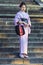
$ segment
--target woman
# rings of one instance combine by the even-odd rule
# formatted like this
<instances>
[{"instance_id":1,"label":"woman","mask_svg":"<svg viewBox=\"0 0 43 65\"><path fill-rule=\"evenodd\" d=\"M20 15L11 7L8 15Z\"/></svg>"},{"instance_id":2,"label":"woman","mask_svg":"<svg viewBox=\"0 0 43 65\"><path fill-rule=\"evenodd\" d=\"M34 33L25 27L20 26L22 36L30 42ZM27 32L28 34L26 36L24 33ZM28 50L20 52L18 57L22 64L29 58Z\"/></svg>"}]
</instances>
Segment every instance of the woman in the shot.
<instances>
[{"instance_id":1,"label":"woman","mask_svg":"<svg viewBox=\"0 0 43 65\"><path fill-rule=\"evenodd\" d=\"M21 36L19 36L20 38L20 57L23 58L28 58L28 51L27 53L28 48L27 50L28 44L28 34L30 34L31 28L30 30L31 24L31 23L28 13L26 11L26 6L25 2L22 2L20 5L20 11L18 12L17 13L14 19L15 27L18 23L24 26L25 34ZM27 21L28 22L23 21L26 23L23 23L22 19L26 19Z\"/></svg>"}]
</instances>

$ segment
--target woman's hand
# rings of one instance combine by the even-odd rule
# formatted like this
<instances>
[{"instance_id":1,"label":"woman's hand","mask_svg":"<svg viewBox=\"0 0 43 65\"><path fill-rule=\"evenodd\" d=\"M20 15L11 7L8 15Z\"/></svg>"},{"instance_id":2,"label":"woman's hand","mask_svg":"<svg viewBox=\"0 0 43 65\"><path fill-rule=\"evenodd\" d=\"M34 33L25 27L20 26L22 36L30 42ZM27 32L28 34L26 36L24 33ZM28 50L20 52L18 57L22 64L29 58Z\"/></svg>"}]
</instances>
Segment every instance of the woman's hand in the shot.
<instances>
[{"instance_id":1,"label":"woman's hand","mask_svg":"<svg viewBox=\"0 0 43 65\"><path fill-rule=\"evenodd\" d=\"M18 21L20 22L17 22L17 24L24 24L25 27L30 27L30 25L29 24L22 21Z\"/></svg>"},{"instance_id":2,"label":"woman's hand","mask_svg":"<svg viewBox=\"0 0 43 65\"><path fill-rule=\"evenodd\" d=\"M20 21L20 24L24 24L25 28L26 27L29 25L23 21Z\"/></svg>"},{"instance_id":3,"label":"woman's hand","mask_svg":"<svg viewBox=\"0 0 43 65\"><path fill-rule=\"evenodd\" d=\"M24 26L27 27L31 27L29 24L24 22Z\"/></svg>"},{"instance_id":4,"label":"woman's hand","mask_svg":"<svg viewBox=\"0 0 43 65\"><path fill-rule=\"evenodd\" d=\"M27 23L23 22L24 26L27 27L29 25Z\"/></svg>"},{"instance_id":5,"label":"woman's hand","mask_svg":"<svg viewBox=\"0 0 43 65\"><path fill-rule=\"evenodd\" d=\"M22 24L22 21L18 21L20 22L17 22L17 24Z\"/></svg>"}]
</instances>

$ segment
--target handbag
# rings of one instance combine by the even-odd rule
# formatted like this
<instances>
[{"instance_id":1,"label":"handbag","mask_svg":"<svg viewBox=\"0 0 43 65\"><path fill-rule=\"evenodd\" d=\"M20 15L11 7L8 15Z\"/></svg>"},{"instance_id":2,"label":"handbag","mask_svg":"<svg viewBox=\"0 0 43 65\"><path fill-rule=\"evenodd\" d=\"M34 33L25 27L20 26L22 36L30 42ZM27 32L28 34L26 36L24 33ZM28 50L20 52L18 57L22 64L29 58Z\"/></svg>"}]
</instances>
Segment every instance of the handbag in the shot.
<instances>
[{"instance_id":1,"label":"handbag","mask_svg":"<svg viewBox=\"0 0 43 65\"><path fill-rule=\"evenodd\" d=\"M16 25L15 28L16 34L20 36L24 35L25 34L24 27L23 25Z\"/></svg>"}]
</instances>

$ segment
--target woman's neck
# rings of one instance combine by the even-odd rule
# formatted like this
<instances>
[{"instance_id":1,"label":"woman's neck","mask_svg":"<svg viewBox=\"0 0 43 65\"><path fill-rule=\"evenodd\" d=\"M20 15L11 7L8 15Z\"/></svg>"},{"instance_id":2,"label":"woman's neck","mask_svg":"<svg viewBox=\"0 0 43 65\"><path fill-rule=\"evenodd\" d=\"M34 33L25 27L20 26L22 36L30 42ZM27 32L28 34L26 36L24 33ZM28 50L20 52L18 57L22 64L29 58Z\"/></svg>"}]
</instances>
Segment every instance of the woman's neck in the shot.
<instances>
[{"instance_id":1,"label":"woman's neck","mask_svg":"<svg viewBox=\"0 0 43 65\"><path fill-rule=\"evenodd\" d=\"M26 12L24 11L20 10L22 11L20 12Z\"/></svg>"}]
</instances>

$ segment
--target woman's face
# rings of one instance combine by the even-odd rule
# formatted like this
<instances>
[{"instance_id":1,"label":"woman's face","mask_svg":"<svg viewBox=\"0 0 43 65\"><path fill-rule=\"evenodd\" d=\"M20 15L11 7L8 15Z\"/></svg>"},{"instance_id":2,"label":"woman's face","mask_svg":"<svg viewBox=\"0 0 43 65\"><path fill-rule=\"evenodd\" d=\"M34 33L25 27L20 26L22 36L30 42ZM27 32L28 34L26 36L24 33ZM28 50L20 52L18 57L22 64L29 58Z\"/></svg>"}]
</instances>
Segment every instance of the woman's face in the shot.
<instances>
[{"instance_id":1,"label":"woman's face","mask_svg":"<svg viewBox=\"0 0 43 65\"><path fill-rule=\"evenodd\" d=\"M24 5L21 6L21 11L25 11L24 12L26 11L26 6Z\"/></svg>"}]
</instances>

